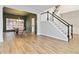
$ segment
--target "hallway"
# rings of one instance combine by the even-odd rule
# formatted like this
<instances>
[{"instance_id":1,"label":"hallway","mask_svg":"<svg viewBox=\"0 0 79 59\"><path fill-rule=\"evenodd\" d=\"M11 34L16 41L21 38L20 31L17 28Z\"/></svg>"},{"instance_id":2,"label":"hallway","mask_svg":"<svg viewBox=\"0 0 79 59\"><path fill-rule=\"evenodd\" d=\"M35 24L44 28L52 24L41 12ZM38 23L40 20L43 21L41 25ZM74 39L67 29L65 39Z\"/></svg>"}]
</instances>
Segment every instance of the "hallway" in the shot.
<instances>
[{"instance_id":1,"label":"hallway","mask_svg":"<svg viewBox=\"0 0 79 59\"><path fill-rule=\"evenodd\" d=\"M29 54L44 54L59 53L79 53L79 45L78 47L79 43L79 39L78 41L79 38L79 35L75 35L73 40L72 40L68 43L63 41L57 40L57 39L44 36L37 36L33 34L29 33L25 33L22 35L15 35L14 32L7 32L5 33L4 34L4 41L0 46L0 53L13 53L11 54L16 53L21 53L26 54L24 53Z\"/></svg>"}]
</instances>

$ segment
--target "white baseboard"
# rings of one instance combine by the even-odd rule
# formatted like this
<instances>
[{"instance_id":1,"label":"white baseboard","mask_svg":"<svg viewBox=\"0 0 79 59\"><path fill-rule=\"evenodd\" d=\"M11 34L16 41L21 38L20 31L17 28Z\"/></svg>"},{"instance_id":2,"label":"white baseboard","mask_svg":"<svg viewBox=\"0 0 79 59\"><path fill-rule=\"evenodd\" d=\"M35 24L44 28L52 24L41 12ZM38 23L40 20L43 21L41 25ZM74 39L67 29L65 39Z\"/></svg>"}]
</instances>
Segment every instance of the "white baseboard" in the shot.
<instances>
[{"instance_id":1,"label":"white baseboard","mask_svg":"<svg viewBox=\"0 0 79 59\"><path fill-rule=\"evenodd\" d=\"M0 38L0 43L4 42L3 41L3 38Z\"/></svg>"}]
</instances>

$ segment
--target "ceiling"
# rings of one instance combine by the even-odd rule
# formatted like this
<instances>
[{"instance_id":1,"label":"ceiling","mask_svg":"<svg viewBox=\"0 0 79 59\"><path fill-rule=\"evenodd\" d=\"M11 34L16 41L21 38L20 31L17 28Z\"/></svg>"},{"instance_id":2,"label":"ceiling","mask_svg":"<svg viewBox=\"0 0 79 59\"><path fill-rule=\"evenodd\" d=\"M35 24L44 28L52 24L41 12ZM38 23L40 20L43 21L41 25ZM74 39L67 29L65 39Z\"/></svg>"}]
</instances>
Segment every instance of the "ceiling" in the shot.
<instances>
[{"instance_id":1,"label":"ceiling","mask_svg":"<svg viewBox=\"0 0 79 59\"><path fill-rule=\"evenodd\" d=\"M50 8L56 5L4 5L5 7L12 8L12 9L16 9L16 10L22 10L27 12L31 12L31 13L39 13L45 11L45 10ZM19 13L18 11L17 12L14 11L13 13ZM6 11L9 12L10 11L10 13L12 13L12 11L10 11L11 9L9 11ZM22 13L25 14L25 13ZM20 13L21 14L21 13Z\"/></svg>"},{"instance_id":2,"label":"ceiling","mask_svg":"<svg viewBox=\"0 0 79 59\"><path fill-rule=\"evenodd\" d=\"M15 9L4 7L3 10L4 14L5 13L16 15L19 15L24 16L29 14L31 13L27 12Z\"/></svg>"},{"instance_id":3,"label":"ceiling","mask_svg":"<svg viewBox=\"0 0 79 59\"><path fill-rule=\"evenodd\" d=\"M55 5L21 5L20 8L22 8L26 10L27 9L28 10L29 9L33 11L40 12L44 11L49 8L53 7ZM17 6L18 8L18 5Z\"/></svg>"}]
</instances>

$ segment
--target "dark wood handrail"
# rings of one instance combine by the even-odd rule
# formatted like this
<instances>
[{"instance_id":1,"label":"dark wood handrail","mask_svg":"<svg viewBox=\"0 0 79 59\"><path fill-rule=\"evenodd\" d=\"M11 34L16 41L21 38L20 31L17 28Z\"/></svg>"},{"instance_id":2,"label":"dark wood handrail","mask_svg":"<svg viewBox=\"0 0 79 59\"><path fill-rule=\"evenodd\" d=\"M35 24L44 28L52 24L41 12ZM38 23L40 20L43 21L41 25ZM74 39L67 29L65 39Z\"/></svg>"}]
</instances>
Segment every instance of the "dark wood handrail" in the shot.
<instances>
[{"instance_id":1,"label":"dark wood handrail","mask_svg":"<svg viewBox=\"0 0 79 59\"><path fill-rule=\"evenodd\" d=\"M54 15L48 12L50 14L57 19L62 23L67 26L69 25L67 24L58 18Z\"/></svg>"},{"instance_id":2,"label":"dark wood handrail","mask_svg":"<svg viewBox=\"0 0 79 59\"><path fill-rule=\"evenodd\" d=\"M53 12L53 14L48 11L41 13L42 14L48 13L55 17L57 19L61 22L67 26L70 25L71 26L68 22L64 20L60 17L58 16ZM61 19L61 20L60 21L60 19Z\"/></svg>"},{"instance_id":3,"label":"dark wood handrail","mask_svg":"<svg viewBox=\"0 0 79 59\"><path fill-rule=\"evenodd\" d=\"M64 20L60 17L54 13L52 14L59 18L67 24L70 25L67 21Z\"/></svg>"}]
</instances>

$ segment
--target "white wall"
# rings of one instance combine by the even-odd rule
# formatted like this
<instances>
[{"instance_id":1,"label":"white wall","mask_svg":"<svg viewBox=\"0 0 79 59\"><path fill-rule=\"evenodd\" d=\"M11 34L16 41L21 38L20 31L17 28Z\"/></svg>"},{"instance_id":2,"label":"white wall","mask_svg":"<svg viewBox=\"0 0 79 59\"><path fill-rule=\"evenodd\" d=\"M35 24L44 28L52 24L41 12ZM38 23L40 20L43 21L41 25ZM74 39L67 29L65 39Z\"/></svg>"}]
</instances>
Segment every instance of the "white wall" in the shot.
<instances>
[{"instance_id":1,"label":"white wall","mask_svg":"<svg viewBox=\"0 0 79 59\"><path fill-rule=\"evenodd\" d=\"M40 35L40 30L41 30L40 26L41 16L40 14L37 14L37 35Z\"/></svg>"},{"instance_id":2,"label":"white wall","mask_svg":"<svg viewBox=\"0 0 79 59\"><path fill-rule=\"evenodd\" d=\"M0 5L0 42L3 42L3 9L2 11L3 6Z\"/></svg>"},{"instance_id":3,"label":"white wall","mask_svg":"<svg viewBox=\"0 0 79 59\"><path fill-rule=\"evenodd\" d=\"M59 13L62 13L60 14L70 12L72 11L79 10L79 5L61 5L59 8Z\"/></svg>"},{"instance_id":4,"label":"white wall","mask_svg":"<svg viewBox=\"0 0 79 59\"><path fill-rule=\"evenodd\" d=\"M74 34L79 34L79 10L70 12L66 13L63 13L61 16L67 21L72 24L73 24L74 32Z\"/></svg>"}]
</instances>

